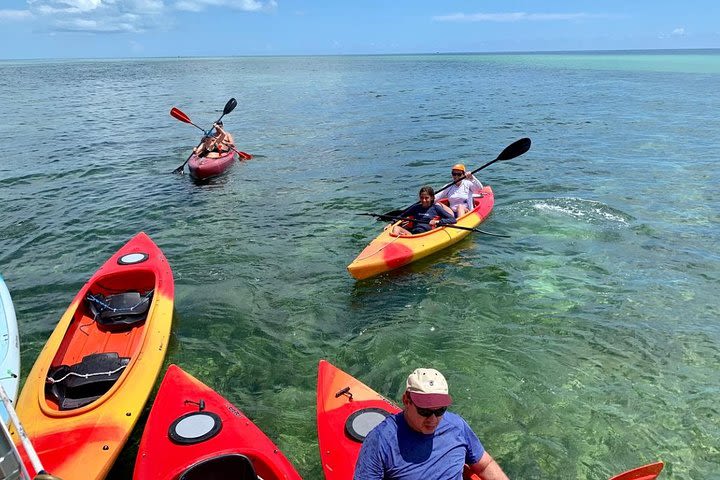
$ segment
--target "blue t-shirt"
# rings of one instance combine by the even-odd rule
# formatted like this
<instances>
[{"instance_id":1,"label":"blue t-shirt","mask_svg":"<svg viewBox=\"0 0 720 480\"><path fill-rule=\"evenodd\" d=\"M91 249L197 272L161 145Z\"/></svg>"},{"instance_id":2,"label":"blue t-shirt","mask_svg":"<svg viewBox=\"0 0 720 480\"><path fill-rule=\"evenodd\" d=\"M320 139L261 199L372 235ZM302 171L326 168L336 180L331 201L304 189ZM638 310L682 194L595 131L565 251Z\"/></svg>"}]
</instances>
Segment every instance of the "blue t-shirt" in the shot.
<instances>
[{"instance_id":1,"label":"blue t-shirt","mask_svg":"<svg viewBox=\"0 0 720 480\"><path fill-rule=\"evenodd\" d=\"M402 412L388 417L368 434L362 446L356 466L354 480L462 480L463 465L477 463L484 453L484 447L467 423L458 415L448 412L444 414L434 434L422 434L411 429L405 420Z\"/></svg>"}]
</instances>

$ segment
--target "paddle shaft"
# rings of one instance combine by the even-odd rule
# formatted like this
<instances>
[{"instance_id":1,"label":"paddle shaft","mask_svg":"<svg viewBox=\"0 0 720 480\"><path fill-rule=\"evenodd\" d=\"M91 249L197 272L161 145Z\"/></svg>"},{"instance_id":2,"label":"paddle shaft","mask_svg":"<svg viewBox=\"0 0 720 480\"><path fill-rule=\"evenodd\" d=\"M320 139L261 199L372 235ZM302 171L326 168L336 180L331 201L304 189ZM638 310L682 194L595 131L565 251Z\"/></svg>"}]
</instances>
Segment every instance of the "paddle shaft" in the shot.
<instances>
[{"instance_id":1,"label":"paddle shaft","mask_svg":"<svg viewBox=\"0 0 720 480\"><path fill-rule=\"evenodd\" d=\"M407 221L420 223L425 224L430 224L430 222L413 218L374 214L370 213L361 213L357 215L364 215L377 217L381 219L389 220L402 221ZM474 232L480 233L492 236L495 236L509 238L509 236L500 234L496 234L478 229L469 227L465 227L457 225L451 224L445 224L441 225L438 225L438 227L443 227L452 228Z\"/></svg>"},{"instance_id":2,"label":"paddle shaft","mask_svg":"<svg viewBox=\"0 0 720 480\"><path fill-rule=\"evenodd\" d=\"M529 149L531 145L531 140L528 138L522 138L509 145L493 160L470 172L471 176L483 169L498 161L510 160L526 153ZM436 195L458 182L459 181L454 181L447 184L435 192ZM420 202L416 202L403 210L399 211L399 215L401 215L410 208ZM398 210L394 210L386 214L398 214Z\"/></svg>"},{"instance_id":3,"label":"paddle shaft","mask_svg":"<svg viewBox=\"0 0 720 480\"><path fill-rule=\"evenodd\" d=\"M42 464L29 439L15 411L11 401L2 386L0 386L0 399L4 405L12 424L14 424L19 437L32 466L36 474L45 473Z\"/></svg>"}]
</instances>

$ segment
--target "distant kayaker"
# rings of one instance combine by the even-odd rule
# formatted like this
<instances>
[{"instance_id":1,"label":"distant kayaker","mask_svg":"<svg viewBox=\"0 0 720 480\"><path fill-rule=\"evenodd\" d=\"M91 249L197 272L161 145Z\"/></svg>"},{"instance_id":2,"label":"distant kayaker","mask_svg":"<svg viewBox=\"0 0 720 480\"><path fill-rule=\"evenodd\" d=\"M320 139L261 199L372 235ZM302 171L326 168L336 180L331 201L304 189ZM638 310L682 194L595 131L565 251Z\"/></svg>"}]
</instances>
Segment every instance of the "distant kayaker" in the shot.
<instances>
[{"instance_id":1,"label":"distant kayaker","mask_svg":"<svg viewBox=\"0 0 720 480\"><path fill-rule=\"evenodd\" d=\"M222 121L219 121L213 125L215 132L214 134L217 140L218 148L220 151L222 153L230 151L234 145L234 139L231 134L227 132L223 129L223 125Z\"/></svg>"},{"instance_id":2,"label":"distant kayaker","mask_svg":"<svg viewBox=\"0 0 720 480\"><path fill-rule=\"evenodd\" d=\"M234 145L234 140L231 134L230 134L224 130L222 120L213 125L213 128L208 135L204 136L201 143L193 152L199 157L217 158L231 150Z\"/></svg>"},{"instance_id":3,"label":"distant kayaker","mask_svg":"<svg viewBox=\"0 0 720 480\"><path fill-rule=\"evenodd\" d=\"M438 193L436 197L438 201L444 198L448 199L450 207L457 218L458 218L474 208L473 199L473 194L478 192L483 189L483 184L470 172L466 172L465 164L454 164L451 170L451 174L453 179L453 184L446 189Z\"/></svg>"},{"instance_id":4,"label":"distant kayaker","mask_svg":"<svg viewBox=\"0 0 720 480\"><path fill-rule=\"evenodd\" d=\"M469 474L475 474L484 480L509 480L501 468L485 449L473 431L461 416L447 411L448 406L452 403L446 380L438 370L427 368L418 368L408 376L402 400L404 408L402 412L389 416L369 432L362 445L355 469L354 480L386 480L399 479L408 480L463 479L464 464L469 467Z\"/></svg>"},{"instance_id":5,"label":"distant kayaker","mask_svg":"<svg viewBox=\"0 0 720 480\"><path fill-rule=\"evenodd\" d=\"M406 218L411 217L416 221L406 222L393 226L392 233L396 235L409 235L426 232L437 226L457 223L451 212L441 205L435 203L435 197L433 188L429 186L422 186L419 191L419 201L401 214Z\"/></svg>"}]
</instances>

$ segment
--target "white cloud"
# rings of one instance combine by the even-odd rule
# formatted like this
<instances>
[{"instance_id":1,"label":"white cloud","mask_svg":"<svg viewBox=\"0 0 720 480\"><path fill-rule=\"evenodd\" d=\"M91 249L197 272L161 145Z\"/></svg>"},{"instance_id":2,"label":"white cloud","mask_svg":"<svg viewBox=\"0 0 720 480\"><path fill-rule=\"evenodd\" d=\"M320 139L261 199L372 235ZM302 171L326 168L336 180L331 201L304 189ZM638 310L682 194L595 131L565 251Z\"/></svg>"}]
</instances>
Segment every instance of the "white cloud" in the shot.
<instances>
[{"instance_id":1,"label":"white cloud","mask_svg":"<svg viewBox=\"0 0 720 480\"><path fill-rule=\"evenodd\" d=\"M677 36L683 36L685 35L685 31L684 27L677 27L679 28L675 28L672 32L672 35Z\"/></svg>"},{"instance_id":2,"label":"white cloud","mask_svg":"<svg viewBox=\"0 0 720 480\"><path fill-rule=\"evenodd\" d=\"M33 16L29 10L0 10L0 22L7 20L12 21L23 20L31 18Z\"/></svg>"},{"instance_id":3,"label":"white cloud","mask_svg":"<svg viewBox=\"0 0 720 480\"><path fill-rule=\"evenodd\" d=\"M73 14L89 12L103 6L103 0L28 0L28 4L30 8L38 11L44 14L51 14L64 13ZM114 3L114 0L105 0L105 3Z\"/></svg>"},{"instance_id":4,"label":"white cloud","mask_svg":"<svg viewBox=\"0 0 720 480\"><path fill-rule=\"evenodd\" d=\"M277 0L27 0L28 11L0 10L0 20L38 16L49 31L104 33L141 32L163 28L172 20L170 15L173 10L200 11L213 9L220 14L228 8L251 12L271 11L277 9Z\"/></svg>"},{"instance_id":5,"label":"white cloud","mask_svg":"<svg viewBox=\"0 0 720 480\"><path fill-rule=\"evenodd\" d=\"M106 17L99 19L87 19L75 18L58 20L54 24L54 28L59 31L76 32L107 33L119 33L138 32L143 30L146 25L136 15L130 14L126 14L115 17Z\"/></svg>"},{"instance_id":6,"label":"white cloud","mask_svg":"<svg viewBox=\"0 0 720 480\"><path fill-rule=\"evenodd\" d=\"M507 13L477 13L473 14L459 13L437 16L433 17L433 20L443 22L507 22L530 21L565 21L600 17L600 15L595 15L584 13L537 13L515 12L509 12Z\"/></svg>"},{"instance_id":7,"label":"white cloud","mask_svg":"<svg viewBox=\"0 0 720 480\"><path fill-rule=\"evenodd\" d=\"M215 8L222 7L251 12L270 11L277 9L277 1L275 0L187 0L177 0L174 5L176 9L185 11L198 12L210 8Z\"/></svg>"}]
</instances>

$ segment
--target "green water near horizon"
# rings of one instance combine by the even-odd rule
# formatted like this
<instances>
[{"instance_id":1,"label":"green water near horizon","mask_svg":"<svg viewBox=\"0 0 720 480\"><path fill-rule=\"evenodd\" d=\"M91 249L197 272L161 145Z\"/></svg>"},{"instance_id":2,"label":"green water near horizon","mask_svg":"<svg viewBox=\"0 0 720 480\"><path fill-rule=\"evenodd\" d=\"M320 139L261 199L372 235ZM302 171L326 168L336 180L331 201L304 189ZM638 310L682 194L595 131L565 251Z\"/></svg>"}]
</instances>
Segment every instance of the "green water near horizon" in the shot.
<instances>
[{"instance_id":1,"label":"green water near horizon","mask_svg":"<svg viewBox=\"0 0 720 480\"><path fill-rule=\"evenodd\" d=\"M21 330L23 376L28 371L51 331L81 285L114 252L138 231L146 231L166 254L177 282L173 333L166 363L176 363L230 399L278 444L306 479L322 478L314 420L317 360L325 358L390 398L399 400L405 376L417 366L433 366L447 374L457 413L462 414L511 478L605 479L618 472L659 459L667 463L661 479L720 479L720 361L717 289L720 278L718 165L716 149L720 54L584 54L379 56L0 62L0 206L0 270L12 293ZM521 136L534 141L527 155L483 169L480 178L496 191L495 210L482 229L511 235L509 239L473 235L439 255L363 283L352 280L344 269L381 227L357 212L382 212L411 203L420 184L445 185L451 164L461 162L476 169ZM211 125L230 96L238 98L238 108L223 119L241 149L256 157L203 186L169 172L185 160L198 139L197 131L167 115L173 105L181 109L200 125ZM130 479L141 428L139 424L109 478Z\"/></svg>"}]
</instances>

